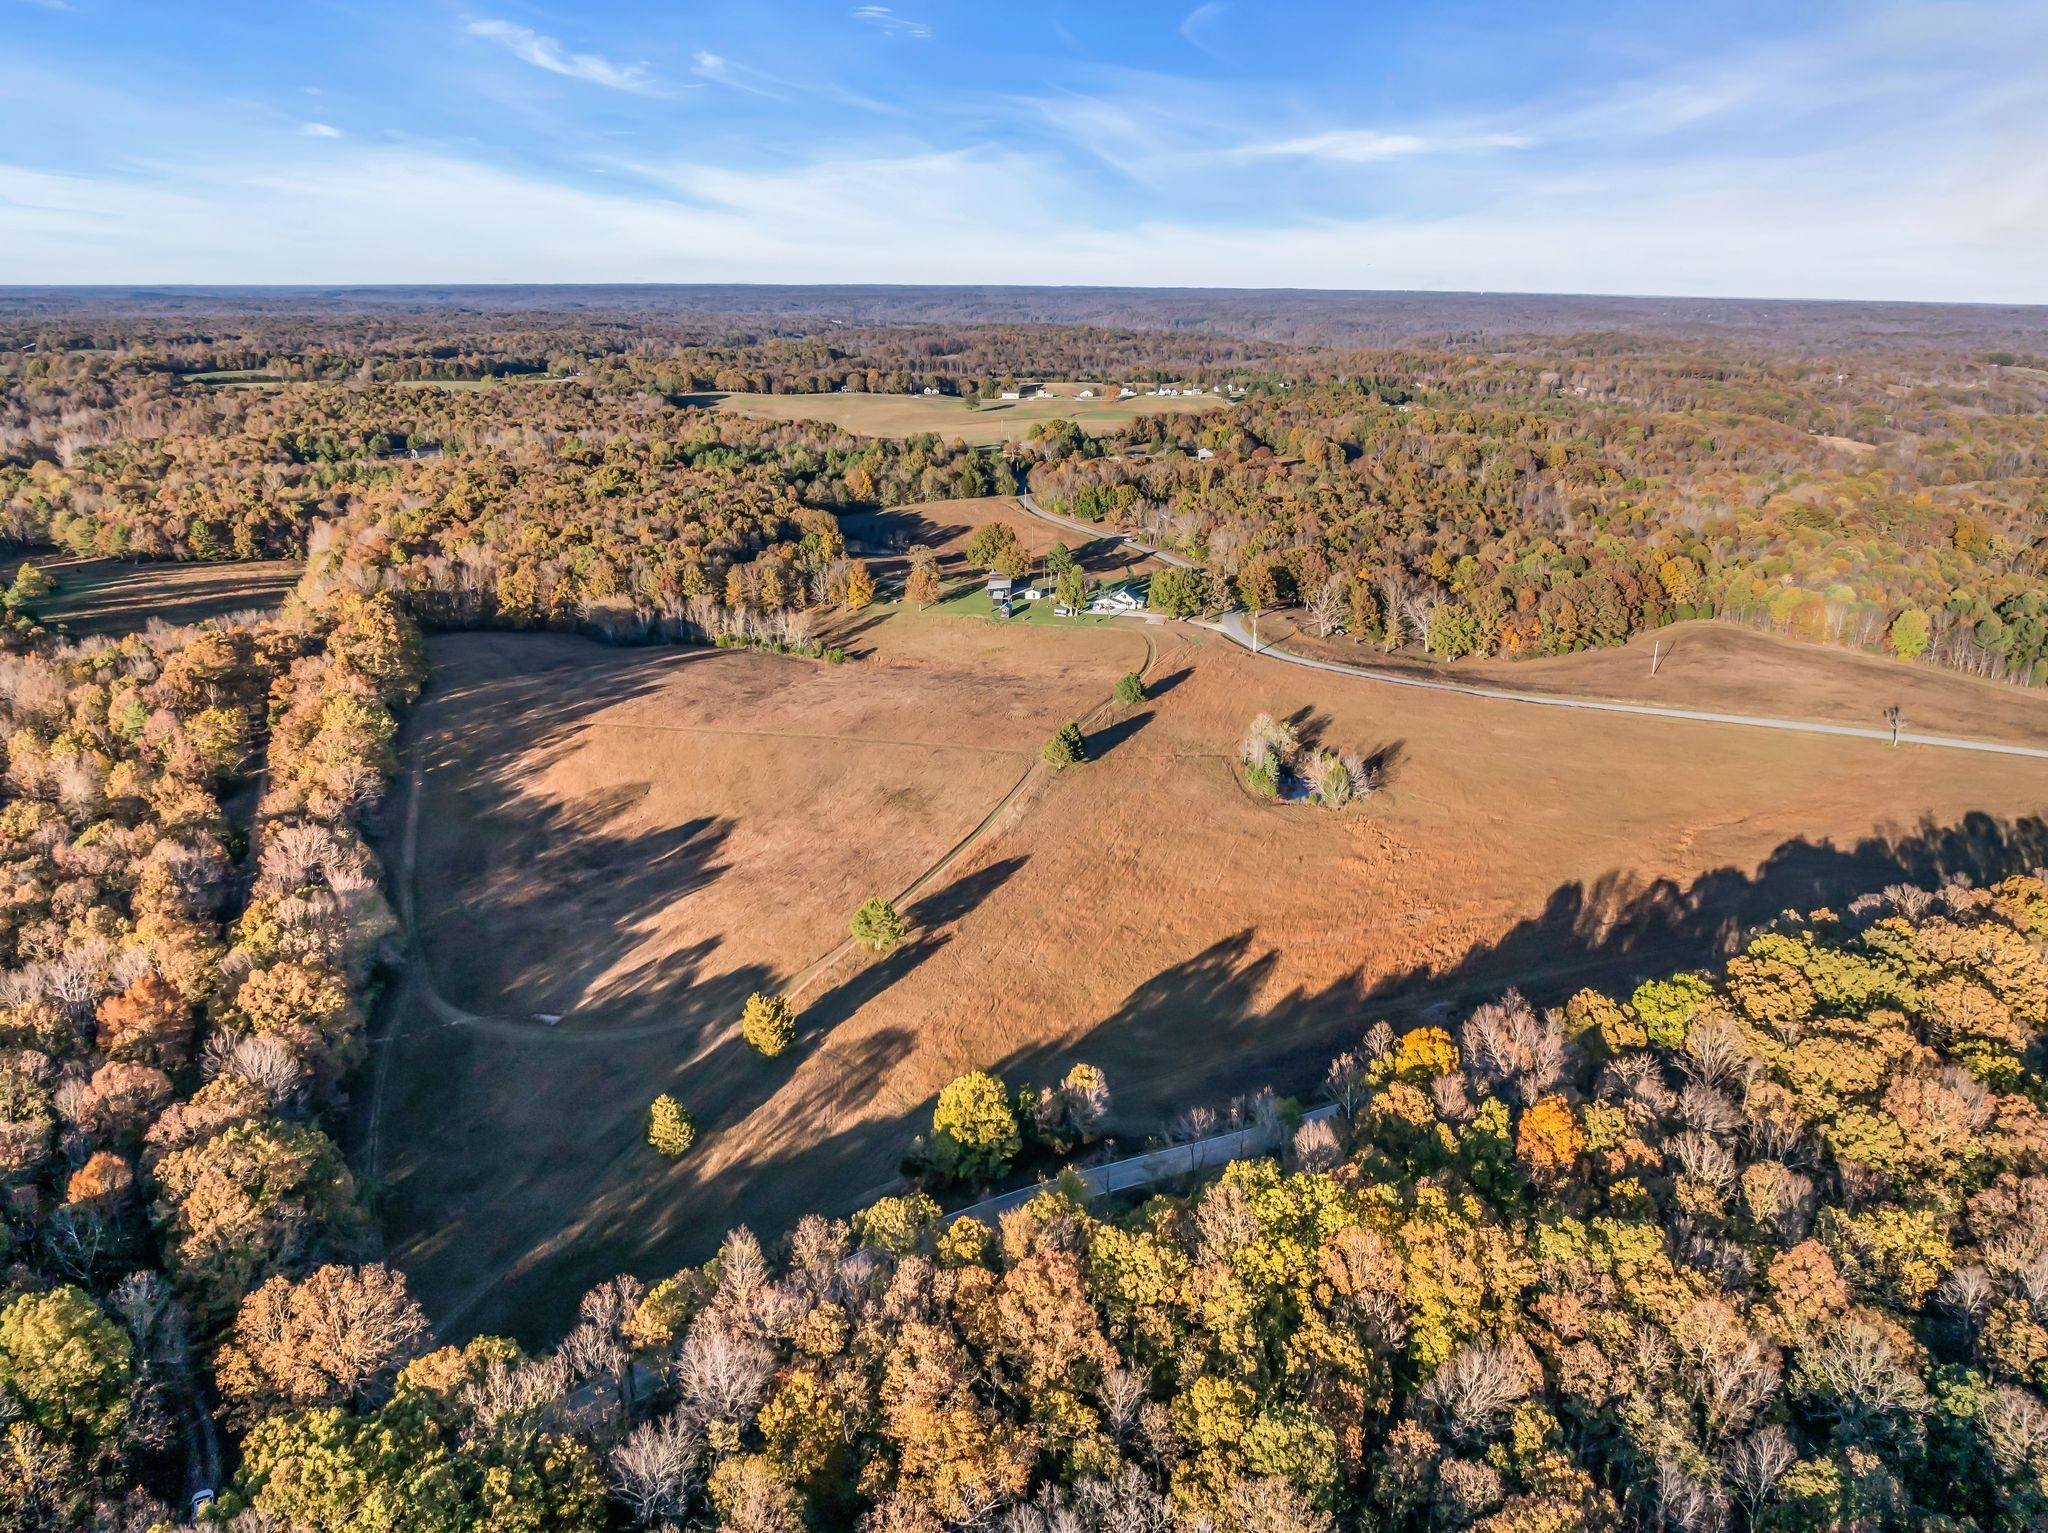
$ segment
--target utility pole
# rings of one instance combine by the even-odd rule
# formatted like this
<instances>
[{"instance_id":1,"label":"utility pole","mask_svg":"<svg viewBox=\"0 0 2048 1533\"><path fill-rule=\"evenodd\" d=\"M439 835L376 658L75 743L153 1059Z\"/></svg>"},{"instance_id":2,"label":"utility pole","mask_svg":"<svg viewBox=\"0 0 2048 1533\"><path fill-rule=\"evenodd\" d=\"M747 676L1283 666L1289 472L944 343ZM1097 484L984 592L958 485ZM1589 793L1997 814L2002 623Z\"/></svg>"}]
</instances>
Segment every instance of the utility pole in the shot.
<instances>
[{"instance_id":1,"label":"utility pole","mask_svg":"<svg viewBox=\"0 0 2048 1533\"><path fill-rule=\"evenodd\" d=\"M1892 748L1897 749L1902 722L1902 709L1896 704L1887 708L1884 715L1891 731L1891 742Z\"/></svg>"},{"instance_id":2,"label":"utility pole","mask_svg":"<svg viewBox=\"0 0 2048 1533\"><path fill-rule=\"evenodd\" d=\"M1653 653L1651 669L1651 675L1654 679L1657 674L1661 659L1661 639L1653 642Z\"/></svg>"}]
</instances>

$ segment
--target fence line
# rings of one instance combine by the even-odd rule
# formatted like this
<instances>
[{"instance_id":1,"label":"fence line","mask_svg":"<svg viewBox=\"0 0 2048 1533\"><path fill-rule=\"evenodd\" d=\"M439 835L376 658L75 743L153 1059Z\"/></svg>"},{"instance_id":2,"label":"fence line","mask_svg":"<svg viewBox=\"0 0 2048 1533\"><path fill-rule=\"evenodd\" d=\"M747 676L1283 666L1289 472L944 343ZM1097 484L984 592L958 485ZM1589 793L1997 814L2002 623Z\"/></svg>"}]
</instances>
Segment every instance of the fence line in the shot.
<instances>
[{"instance_id":1,"label":"fence line","mask_svg":"<svg viewBox=\"0 0 2048 1533\"><path fill-rule=\"evenodd\" d=\"M1285 1146L1290 1136L1287 1123L1276 1120L1094 1166L1069 1168L1090 1198L1171 1180L1219 1165L1273 1152ZM1045 1190L1047 1184L1039 1184L996 1195L953 1213L948 1220L971 1217L988 1220L1026 1204ZM1334 1117L1340 1109L1334 1104L1304 1112L1300 1121L1306 1123Z\"/></svg>"}]
</instances>

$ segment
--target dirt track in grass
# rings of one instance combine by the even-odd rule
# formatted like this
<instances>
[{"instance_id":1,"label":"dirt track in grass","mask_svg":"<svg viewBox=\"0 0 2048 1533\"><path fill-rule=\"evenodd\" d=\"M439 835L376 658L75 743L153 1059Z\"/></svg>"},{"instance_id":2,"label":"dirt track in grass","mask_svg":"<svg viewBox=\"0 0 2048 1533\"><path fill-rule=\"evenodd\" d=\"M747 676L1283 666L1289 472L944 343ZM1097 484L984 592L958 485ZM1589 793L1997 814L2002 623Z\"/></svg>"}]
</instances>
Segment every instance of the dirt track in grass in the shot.
<instances>
[{"instance_id":1,"label":"dirt track in grass","mask_svg":"<svg viewBox=\"0 0 2048 1533\"><path fill-rule=\"evenodd\" d=\"M845 667L742 651L614 650L559 636L463 635L434 641L434 689L409 726L407 749L423 767L417 890L425 963L449 1003L497 1022L464 1026L418 1004L383 1021L380 1177L391 1249L449 1331L558 1332L583 1289L621 1270L652 1278L708 1255L730 1223L777 1235L805 1211L844 1212L882 1192L942 1082L970 1066L1035 1081L1086 1058L1109 1071L1121 1133L1140 1138L1177 1109L1268 1082L1300 1089L1373 1018L1449 1020L1511 982L1543 1000L1704 960L1781 908L1833 904L1887 883L2048 860L2040 819L2048 764L1484 703L1286 667L1180 625L1004 626L938 608L861 613L839 633L863 658ZM1154 647L1149 701L1092 729L1087 766L1031 778L975 845L911 904L914 939L885 960L846 953L805 989L798 1047L773 1063L747 1053L735 1025L746 992L780 983L839 942L859 898L903 886L1011 792L1053 725L1084 712L1145 655ZM1233 769L1234 744L1254 711L1294 718L1305 733L1388 762L1386 790L1344 815L1254 799ZM698 1148L669 1165L639 1142L646 1101L670 1089L699 1115ZM1000 507L946 506L957 532Z\"/></svg>"}]
</instances>

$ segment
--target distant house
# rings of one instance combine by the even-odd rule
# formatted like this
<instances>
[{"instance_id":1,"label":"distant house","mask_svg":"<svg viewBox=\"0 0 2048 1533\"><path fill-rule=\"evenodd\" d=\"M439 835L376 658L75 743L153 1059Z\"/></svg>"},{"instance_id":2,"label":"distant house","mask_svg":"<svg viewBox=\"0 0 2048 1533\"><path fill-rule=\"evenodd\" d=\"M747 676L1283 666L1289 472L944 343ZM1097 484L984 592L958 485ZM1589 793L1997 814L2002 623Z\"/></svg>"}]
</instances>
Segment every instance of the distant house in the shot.
<instances>
[{"instance_id":1,"label":"distant house","mask_svg":"<svg viewBox=\"0 0 2048 1533\"><path fill-rule=\"evenodd\" d=\"M1214 449L1207 447L1198 447L1196 457L1200 460L1208 460L1214 457Z\"/></svg>"},{"instance_id":2,"label":"distant house","mask_svg":"<svg viewBox=\"0 0 2048 1533\"><path fill-rule=\"evenodd\" d=\"M988 581L987 590L991 599L997 601L1007 601L1011 598L1014 582L1010 576L992 576Z\"/></svg>"},{"instance_id":3,"label":"distant house","mask_svg":"<svg viewBox=\"0 0 2048 1533\"><path fill-rule=\"evenodd\" d=\"M935 386L926 386L921 391L922 395L927 396L937 396L941 391Z\"/></svg>"},{"instance_id":4,"label":"distant house","mask_svg":"<svg viewBox=\"0 0 2048 1533\"><path fill-rule=\"evenodd\" d=\"M1020 391L1014 390L1009 390L1001 392L1000 397L1003 400L1018 400L1022 397Z\"/></svg>"},{"instance_id":5,"label":"distant house","mask_svg":"<svg viewBox=\"0 0 2048 1533\"><path fill-rule=\"evenodd\" d=\"M1076 396L1079 399L1091 399L1095 397L1095 391L1091 389L1081 389Z\"/></svg>"},{"instance_id":6,"label":"distant house","mask_svg":"<svg viewBox=\"0 0 2048 1533\"><path fill-rule=\"evenodd\" d=\"M1155 392L1159 397L1178 397L1179 390L1169 387L1163 387Z\"/></svg>"},{"instance_id":7,"label":"distant house","mask_svg":"<svg viewBox=\"0 0 2048 1533\"><path fill-rule=\"evenodd\" d=\"M1129 387L1121 387L1118 391L1117 398L1129 398L1135 396L1136 391Z\"/></svg>"},{"instance_id":8,"label":"distant house","mask_svg":"<svg viewBox=\"0 0 2048 1533\"><path fill-rule=\"evenodd\" d=\"M841 385L836 392L843 394L849 394L855 392L850 385Z\"/></svg>"},{"instance_id":9,"label":"distant house","mask_svg":"<svg viewBox=\"0 0 2048 1533\"><path fill-rule=\"evenodd\" d=\"M1020 594L1020 599L1026 602L1037 602L1043 599L1047 593L1037 588L1025 588Z\"/></svg>"}]
</instances>

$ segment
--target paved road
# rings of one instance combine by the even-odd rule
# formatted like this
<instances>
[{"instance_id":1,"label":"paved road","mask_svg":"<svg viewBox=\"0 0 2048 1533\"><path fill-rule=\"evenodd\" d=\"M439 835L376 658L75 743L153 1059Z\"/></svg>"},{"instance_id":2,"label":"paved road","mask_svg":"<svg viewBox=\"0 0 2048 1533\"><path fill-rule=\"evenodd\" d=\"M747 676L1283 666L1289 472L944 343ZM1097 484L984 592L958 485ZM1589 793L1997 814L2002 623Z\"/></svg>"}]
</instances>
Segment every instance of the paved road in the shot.
<instances>
[{"instance_id":1,"label":"paved road","mask_svg":"<svg viewBox=\"0 0 2048 1533\"><path fill-rule=\"evenodd\" d=\"M1290 1142L1290 1133L1283 1122L1252 1126L1098 1165L1070 1168L1089 1197L1125 1191L1177 1179L1214 1166L1278 1152ZM956 1211L947 1220L974 1217L989 1221L1036 1198L1045 1187L1034 1185L1000 1194ZM1334 1117L1340 1109L1328 1104L1302 1114L1303 1123Z\"/></svg>"},{"instance_id":2,"label":"paved road","mask_svg":"<svg viewBox=\"0 0 2048 1533\"><path fill-rule=\"evenodd\" d=\"M1298 655L1270 644L1253 645L1242 612L1230 612L1219 621L1197 623L1263 656L1287 663L1387 684L1513 703L1870 740L1889 743L1894 739L1888 729L1765 716L1578 698L1442 681ZM1979 739L1901 731L1896 743L2048 760L2048 748ZM1104 529L1044 510L1028 493L1019 497L1026 510L1055 524L1096 537L1104 536ZM1194 569L1194 561L1126 538L1128 545L1172 565Z\"/></svg>"}]
</instances>

